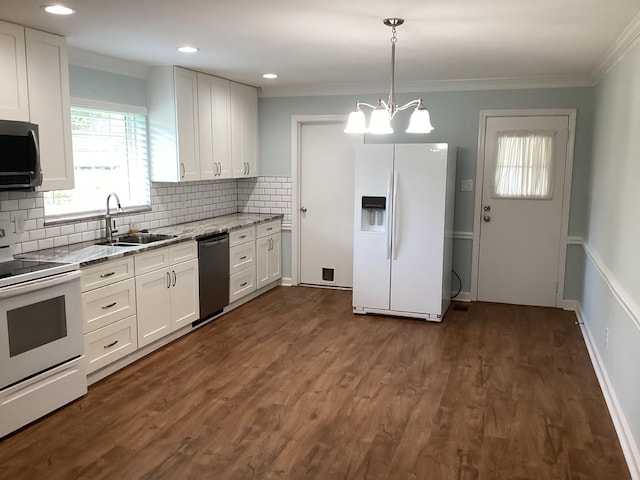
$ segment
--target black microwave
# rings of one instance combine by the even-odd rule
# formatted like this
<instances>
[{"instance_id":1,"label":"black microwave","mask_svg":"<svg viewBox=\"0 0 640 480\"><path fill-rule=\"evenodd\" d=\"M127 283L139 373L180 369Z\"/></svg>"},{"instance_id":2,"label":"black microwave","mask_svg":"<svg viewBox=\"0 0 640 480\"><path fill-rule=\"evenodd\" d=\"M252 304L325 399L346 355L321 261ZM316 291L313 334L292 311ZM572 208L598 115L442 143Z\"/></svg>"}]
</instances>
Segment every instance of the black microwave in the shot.
<instances>
[{"instance_id":1,"label":"black microwave","mask_svg":"<svg viewBox=\"0 0 640 480\"><path fill-rule=\"evenodd\" d=\"M40 164L38 126L32 123L16 121L0 120L0 190L26 190L31 191L42 184L42 173Z\"/></svg>"}]
</instances>

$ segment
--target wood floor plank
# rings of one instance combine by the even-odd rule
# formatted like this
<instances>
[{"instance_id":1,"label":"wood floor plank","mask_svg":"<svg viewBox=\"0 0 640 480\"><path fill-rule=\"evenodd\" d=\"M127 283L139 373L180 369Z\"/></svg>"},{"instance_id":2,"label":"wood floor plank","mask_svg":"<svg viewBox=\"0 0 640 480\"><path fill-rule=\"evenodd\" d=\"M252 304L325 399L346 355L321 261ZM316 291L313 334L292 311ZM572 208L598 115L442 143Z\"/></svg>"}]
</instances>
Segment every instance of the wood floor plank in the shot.
<instances>
[{"instance_id":1,"label":"wood floor plank","mask_svg":"<svg viewBox=\"0 0 640 480\"><path fill-rule=\"evenodd\" d=\"M622 480L631 478L573 313L555 309L482 303L469 303L467 311L450 310L441 323L377 316L362 316L351 313L351 292L297 287L281 288L271 291L166 346L89 388L88 395L0 441L0 479L220 479L329 479L478 480L523 479Z\"/></svg>"}]
</instances>

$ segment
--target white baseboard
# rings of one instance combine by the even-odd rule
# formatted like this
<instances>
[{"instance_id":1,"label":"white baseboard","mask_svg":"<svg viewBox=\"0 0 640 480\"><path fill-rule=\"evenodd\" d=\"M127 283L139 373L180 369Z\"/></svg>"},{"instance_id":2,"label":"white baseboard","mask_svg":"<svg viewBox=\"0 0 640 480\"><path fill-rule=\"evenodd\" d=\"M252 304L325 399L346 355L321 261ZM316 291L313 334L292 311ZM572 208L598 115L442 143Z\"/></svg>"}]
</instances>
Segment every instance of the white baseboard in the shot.
<instances>
[{"instance_id":1,"label":"white baseboard","mask_svg":"<svg viewBox=\"0 0 640 480\"><path fill-rule=\"evenodd\" d=\"M594 369L603 394L624 454L632 479L636 480L640 480L640 455L629 425L622 410L596 345L597 345L590 330L588 325L585 321L582 309L580 303L576 301L574 310Z\"/></svg>"},{"instance_id":2,"label":"white baseboard","mask_svg":"<svg viewBox=\"0 0 640 480\"><path fill-rule=\"evenodd\" d=\"M451 299L454 301L469 302L473 301L473 299L470 292L461 291L454 299Z\"/></svg>"}]
</instances>

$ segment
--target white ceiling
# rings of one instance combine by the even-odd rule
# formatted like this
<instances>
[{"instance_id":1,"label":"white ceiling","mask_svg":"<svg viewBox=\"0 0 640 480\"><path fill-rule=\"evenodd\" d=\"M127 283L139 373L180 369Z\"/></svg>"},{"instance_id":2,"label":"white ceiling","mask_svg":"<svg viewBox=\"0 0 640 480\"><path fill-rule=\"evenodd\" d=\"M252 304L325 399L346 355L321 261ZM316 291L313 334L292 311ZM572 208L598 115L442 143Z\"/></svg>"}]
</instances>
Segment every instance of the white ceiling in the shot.
<instances>
[{"instance_id":1,"label":"white ceiling","mask_svg":"<svg viewBox=\"0 0 640 480\"><path fill-rule=\"evenodd\" d=\"M629 27L637 25L640 0L249 0L67 0L60 2L77 9L77 14L65 17L53 16L39 8L48 0L0 0L0 18L66 36L70 47L144 64L176 64L261 87L265 95L366 91L388 89L390 73L390 28L382 24L384 17L403 17L407 23L397 29L396 81L399 92L427 85L452 85L463 82L564 82L568 84L588 84L598 72L608 53ZM198 53L190 55L178 53L175 47L188 43L201 48ZM265 80L261 76L265 71L279 74L278 80Z\"/></svg>"}]
</instances>

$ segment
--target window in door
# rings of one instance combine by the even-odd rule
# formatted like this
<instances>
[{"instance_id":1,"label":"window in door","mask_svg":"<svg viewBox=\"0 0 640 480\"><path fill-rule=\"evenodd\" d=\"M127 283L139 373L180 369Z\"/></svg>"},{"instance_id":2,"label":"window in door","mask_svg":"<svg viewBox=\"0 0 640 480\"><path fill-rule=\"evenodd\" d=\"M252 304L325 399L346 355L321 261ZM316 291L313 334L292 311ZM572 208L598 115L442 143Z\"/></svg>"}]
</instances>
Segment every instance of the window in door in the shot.
<instances>
[{"instance_id":1,"label":"window in door","mask_svg":"<svg viewBox=\"0 0 640 480\"><path fill-rule=\"evenodd\" d=\"M532 199L551 199L553 192L553 173L554 167L553 156L556 131L503 131L498 133L496 167L492 194L493 198Z\"/></svg>"}]
</instances>

